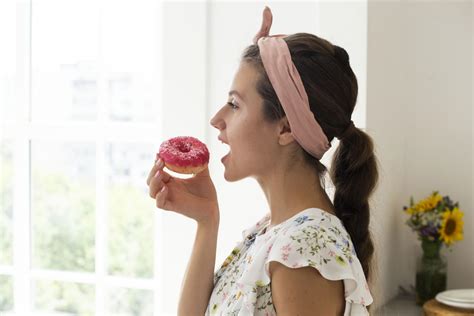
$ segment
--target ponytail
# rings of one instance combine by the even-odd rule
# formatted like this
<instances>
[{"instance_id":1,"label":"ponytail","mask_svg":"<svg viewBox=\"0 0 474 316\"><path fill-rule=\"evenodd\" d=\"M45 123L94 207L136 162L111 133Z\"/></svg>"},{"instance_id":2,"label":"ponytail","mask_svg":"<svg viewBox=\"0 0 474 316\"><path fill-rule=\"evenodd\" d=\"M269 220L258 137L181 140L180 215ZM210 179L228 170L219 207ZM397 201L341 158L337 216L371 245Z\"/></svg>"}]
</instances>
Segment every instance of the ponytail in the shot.
<instances>
[{"instance_id":1,"label":"ponytail","mask_svg":"<svg viewBox=\"0 0 474 316\"><path fill-rule=\"evenodd\" d=\"M369 281L371 262L374 251L374 246L369 229L370 217L370 213L369 198L373 191L376 185L378 177L378 172L373 142L369 135L355 127L351 133L342 139L334 154L330 174L331 179L335 187L334 204L336 215L340 218L349 234L354 245L358 258L361 263L365 276Z\"/></svg>"}]
</instances>

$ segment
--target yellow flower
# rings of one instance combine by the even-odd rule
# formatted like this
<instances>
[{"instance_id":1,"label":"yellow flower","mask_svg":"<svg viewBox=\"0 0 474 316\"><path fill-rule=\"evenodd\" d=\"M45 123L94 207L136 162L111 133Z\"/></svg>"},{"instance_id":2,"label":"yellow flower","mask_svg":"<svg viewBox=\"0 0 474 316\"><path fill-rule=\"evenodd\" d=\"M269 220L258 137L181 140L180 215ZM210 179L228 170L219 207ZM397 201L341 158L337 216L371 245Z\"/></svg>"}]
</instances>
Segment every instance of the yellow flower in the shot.
<instances>
[{"instance_id":1,"label":"yellow flower","mask_svg":"<svg viewBox=\"0 0 474 316\"><path fill-rule=\"evenodd\" d=\"M232 252L231 254L233 255L237 255L240 251L241 250L237 247L235 247Z\"/></svg>"},{"instance_id":2,"label":"yellow flower","mask_svg":"<svg viewBox=\"0 0 474 316\"><path fill-rule=\"evenodd\" d=\"M451 245L454 241L458 241L463 239L463 213L456 206L452 211L448 210L445 211L442 216L443 217L441 226L440 231L440 237L447 245Z\"/></svg>"},{"instance_id":3,"label":"yellow flower","mask_svg":"<svg viewBox=\"0 0 474 316\"><path fill-rule=\"evenodd\" d=\"M428 211L434 209L443 198L439 193L435 192L434 193L425 199L424 199L420 201L415 205L405 210L408 214L411 214Z\"/></svg>"},{"instance_id":4,"label":"yellow flower","mask_svg":"<svg viewBox=\"0 0 474 316\"><path fill-rule=\"evenodd\" d=\"M265 285L263 281L261 280L257 280L255 284L256 284L257 287L263 287Z\"/></svg>"},{"instance_id":5,"label":"yellow flower","mask_svg":"<svg viewBox=\"0 0 474 316\"><path fill-rule=\"evenodd\" d=\"M334 258L337 260L335 261L342 265L346 265L346 261L345 263L344 257L343 259L342 257L338 255Z\"/></svg>"},{"instance_id":6,"label":"yellow flower","mask_svg":"<svg viewBox=\"0 0 474 316\"><path fill-rule=\"evenodd\" d=\"M411 215L417 212L417 210L413 208L408 208L404 211L407 213L410 215Z\"/></svg>"},{"instance_id":7,"label":"yellow flower","mask_svg":"<svg viewBox=\"0 0 474 316\"><path fill-rule=\"evenodd\" d=\"M221 267L222 267L222 268L227 266L228 265L229 265L232 260L231 256L230 258L229 256L223 263Z\"/></svg>"},{"instance_id":8,"label":"yellow flower","mask_svg":"<svg viewBox=\"0 0 474 316\"><path fill-rule=\"evenodd\" d=\"M237 247L235 247L225 260L221 267L225 267L229 264L231 263L234 258L234 256L238 254L240 251L241 250Z\"/></svg>"}]
</instances>

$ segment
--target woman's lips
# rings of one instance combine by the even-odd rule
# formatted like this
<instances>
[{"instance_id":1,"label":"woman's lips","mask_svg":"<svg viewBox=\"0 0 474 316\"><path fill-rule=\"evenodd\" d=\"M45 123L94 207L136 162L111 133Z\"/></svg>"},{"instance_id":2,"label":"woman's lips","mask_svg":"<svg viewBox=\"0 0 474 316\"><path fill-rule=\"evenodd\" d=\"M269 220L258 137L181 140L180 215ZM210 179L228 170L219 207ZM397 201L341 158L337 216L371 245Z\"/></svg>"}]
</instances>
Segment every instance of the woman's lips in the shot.
<instances>
[{"instance_id":1,"label":"woman's lips","mask_svg":"<svg viewBox=\"0 0 474 316\"><path fill-rule=\"evenodd\" d=\"M230 152L228 153L223 157L221 158L221 162L224 162L225 159L226 161L226 159L230 154Z\"/></svg>"}]
</instances>

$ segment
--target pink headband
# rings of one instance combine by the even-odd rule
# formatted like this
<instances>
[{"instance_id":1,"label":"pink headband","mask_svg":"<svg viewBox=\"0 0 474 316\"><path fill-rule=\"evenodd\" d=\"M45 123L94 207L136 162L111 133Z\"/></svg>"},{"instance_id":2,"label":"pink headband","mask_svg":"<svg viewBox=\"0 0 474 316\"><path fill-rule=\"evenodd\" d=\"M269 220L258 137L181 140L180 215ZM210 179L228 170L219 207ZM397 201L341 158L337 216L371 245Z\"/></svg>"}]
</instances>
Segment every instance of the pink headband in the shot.
<instances>
[{"instance_id":1,"label":"pink headband","mask_svg":"<svg viewBox=\"0 0 474 316\"><path fill-rule=\"evenodd\" d=\"M314 157L321 159L323 155L331 146L320 125L319 125L310 109L308 98L298 72L292 61L290 52L286 43L283 38L287 36L282 34L269 36L269 33L272 22L272 14L270 9L267 5L263 12L263 20L261 28L253 40L254 44L258 44L262 61L266 72L273 87L284 110L292 130L292 135L301 146Z\"/></svg>"}]
</instances>

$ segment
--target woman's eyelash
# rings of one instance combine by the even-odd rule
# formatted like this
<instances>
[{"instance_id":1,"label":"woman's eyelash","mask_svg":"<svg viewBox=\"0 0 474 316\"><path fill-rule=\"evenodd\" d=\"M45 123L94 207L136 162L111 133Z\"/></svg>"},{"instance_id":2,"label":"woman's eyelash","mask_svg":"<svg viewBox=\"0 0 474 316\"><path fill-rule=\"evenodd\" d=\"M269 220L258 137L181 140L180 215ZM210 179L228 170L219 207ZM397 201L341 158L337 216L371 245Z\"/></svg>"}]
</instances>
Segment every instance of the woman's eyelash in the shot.
<instances>
[{"instance_id":1,"label":"woman's eyelash","mask_svg":"<svg viewBox=\"0 0 474 316\"><path fill-rule=\"evenodd\" d=\"M226 102L228 103L226 104L230 106L234 109L238 108L238 106L230 102Z\"/></svg>"}]
</instances>

